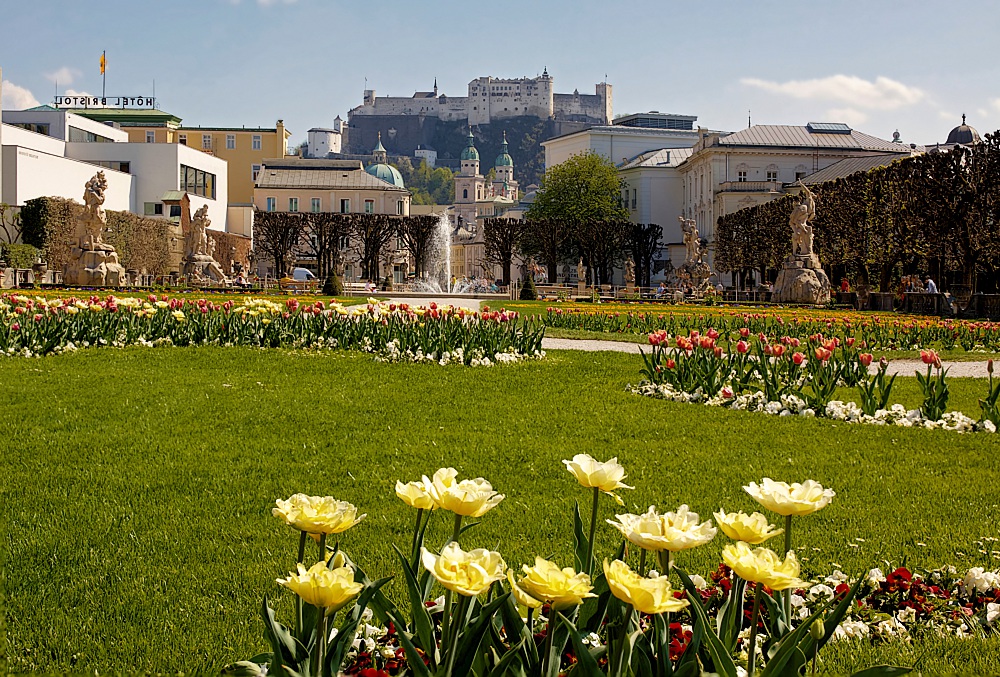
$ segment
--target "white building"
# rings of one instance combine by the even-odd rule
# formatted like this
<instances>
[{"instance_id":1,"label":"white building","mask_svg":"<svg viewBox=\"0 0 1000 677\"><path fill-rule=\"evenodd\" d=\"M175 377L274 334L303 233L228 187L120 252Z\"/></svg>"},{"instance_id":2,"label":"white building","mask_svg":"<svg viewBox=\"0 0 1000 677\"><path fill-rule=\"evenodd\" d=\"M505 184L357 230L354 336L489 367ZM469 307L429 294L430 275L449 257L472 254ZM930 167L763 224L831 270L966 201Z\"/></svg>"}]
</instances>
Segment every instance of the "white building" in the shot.
<instances>
[{"instance_id":1,"label":"white building","mask_svg":"<svg viewBox=\"0 0 1000 677\"><path fill-rule=\"evenodd\" d=\"M690 129L650 128L626 126L616 125L597 126L553 138L541 143L545 153L545 166L550 167L560 164L572 156L580 153L593 152L610 160L617 165L628 161L643 153L662 149L691 148L699 138L698 132Z\"/></svg>"},{"instance_id":2,"label":"white building","mask_svg":"<svg viewBox=\"0 0 1000 677\"><path fill-rule=\"evenodd\" d=\"M2 116L2 200L10 205L23 206L26 201L40 197L59 197L81 201L84 183L102 168L108 180L105 208L153 216L176 217L163 202L164 195L181 191L189 193L193 211L206 204L213 229L226 230L228 211L228 180L227 163L219 158L179 144L129 143L126 131L62 110L42 106L24 111L3 111Z\"/></svg>"},{"instance_id":3,"label":"white building","mask_svg":"<svg viewBox=\"0 0 1000 677\"><path fill-rule=\"evenodd\" d=\"M344 132L346 125L338 115L335 120L333 128L312 128L307 131L307 143L306 158L326 158L332 154L338 154L342 152Z\"/></svg>"}]
</instances>

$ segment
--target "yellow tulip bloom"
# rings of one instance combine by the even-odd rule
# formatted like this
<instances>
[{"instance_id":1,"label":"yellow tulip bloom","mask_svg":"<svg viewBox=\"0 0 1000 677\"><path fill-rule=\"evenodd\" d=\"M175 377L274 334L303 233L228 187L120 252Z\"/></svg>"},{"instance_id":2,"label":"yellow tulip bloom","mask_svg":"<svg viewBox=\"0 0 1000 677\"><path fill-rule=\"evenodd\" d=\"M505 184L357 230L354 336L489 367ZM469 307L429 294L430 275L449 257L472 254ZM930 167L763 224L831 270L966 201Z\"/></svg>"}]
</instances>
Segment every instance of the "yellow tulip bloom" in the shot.
<instances>
[{"instance_id":1,"label":"yellow tulip bloom","mask_svg":"<svg viewBox=\"0 0 1000 677\"><path fill-rule=\"evenodd\" d=\"M504 495L496 493L489 482L482 478L471 480L456 481L457 471L452 468L444 468L437 471L430 480L424 476L422 480L425 489L430 495L437 506L463 516L472 517L480 517L500 503L504 499Z\"/></svg>"},{"instance_id":2,"label":"yellow tulip bloom","mask_svg":"<svg viewBox=\"0 0 1000 677\"><path fill-rule=\"evenodd\" d=\"M610 564L605 558L603 565L605 576L612 594L622 601L633 606L638 611L648 614L671 613L679 611L688 606L689 601L674 597L668 576L648 578L643 577L629 568L627 564L617 559Z\"/></svg>"},{"instance_id":3,"label":"yellow tulip bloom","mask_svg":"<svg viewBox=\"0 0 1000 677\"><path fill-rule=\"evenodd\" d=\"M451 541L442 551L440 555L435 555L425 548L421 548L421 562L426 570L447 589L467 597L474 597L487 590L493 582L503 578L506 566L499 553L482 549L478 549L467 552L463 551L457 543Z\"/></svg>"},{"instance_id":4,"label":"yellow tulip bloom","mask_svg":"<svg viewBox=\"0 0 1000 677\"><path fill-rule=\"evenodd\" d=\"M744 487L745 491L765 508L784 516L802 516L811 514L827 506L836 494L832 489L825 488L811 479L803 483L794 483L790 485L784 482L776 482L768 478L764 478L759 486L755 481Z\"/></svg>"},{"instance_id":5,"label":"yellow tulip bloom","mask_svg":"<svg viewBox=\"0 0 1000 677\"><path fill-rule=\"evenodd\" d=\"M741 511L737 513L727 513L721 510L713 515L719 527L725 535L734 540L756 545L783 533L784 529L775 529L774 525L768 524L768 520L763 514L755 512L750 516Z\"/></svg>"},{"instance_id":6,"label":"yellow tulip bloom","mask_svg":"<svg viewBox=\"0 0 1000 677\"><path fill-rule=\"evenodd\" d=\"M587 454L577 454L570 460L562 460L567 468L584 488L596 488L614 498L621 506L625 503L613 492L617 489L634 489L620 481L626 477L624 468L619 464L616 457L604 462L599 462Z\"/></svg>"},{"instance_id":7,"label":"yellow tulip bloom","mask_svg":"<svg viewBox=\"0 0 1000 677\"><path fill-rule=\"evenodd\" d=\"M347 566L330 570L325 562L318 562L307 570L302 564L298 564L298 574L290 574L287 579L277 579L277 583L292 590L307 603L326 609L328 613L335 612L345 606L357 596L363 588L363 584L354 581L354 570Z\"/></svg>"},{"instance_id":8,"label":"yellow tulip bloom","mask_svg":"<svg viewBox=\"0 0 1000 677\"><path fill-rule=\"evenodd\" d=\"M699 546L711 541L717 533L710 520L699 524L699 514L690 511L687 505L681 505L676 513L670 512L661 515L657 513L654 506L650 506L647 512L641 515L628 514L616 515L618 521L606 520L616 528L632 543L646 550L678 552Z\"/></svg>"},{"instance_id":9,"label":"yellow tulip bloom","mask_svg":"<svg viewBox=\"0 0 1000 677\"><path fill-rule=\"evenodd\" d=\"M799 579L800 566L794 552L789 551L783 561L776 553L766 548L759 548L752 550L744 541L725 546L722 553L723 561L741 578L750 582L760 583L776 591L798 588L807 585Z\"/></svg>"},{"instance_id":10,"label":"yellow tulip bloom","mask_svg":"<svg viewBox=\"0 0 1000 677\"><path fill-rule=\"evenodd\" d=\"M518 585L514 579L514 574L513 570L508 570L507 574L507 578L511 587L512 593L517 603L530 609L536 609L542 607L542 602L529 595Z\"/></svg>"},{"instance_id":11,"label":"yellow tulip bloom","mask_svg":"<svg viewBox=\"0 0 1000 677\"><path fill-rule=\"evenodd\" d=\"M366 515L357 516L357 508L349 502L336 500L331 497L308 496L300 493L292 496L287 500L275 500L276 507L272 509L272 514L298 530L313 534L333 534L343 532L360 522Z\"/></svg>"},{"instance_id":12,"label":"yellow tulip bloom","mask_svg":"<svg viewBox=\"0 0 1000 677\"><path fill-rule=\"evenodd\" d=\"M404 485L401 481L397 480L395 487L395 491L398 498L411 507L418 509L432 510L437 507L431 495L426 489L424 484L420 482L410 482Z\"/></svg>"},{"instance_id":13,"label":"yellow tulip bloom","mask_svg":"<svg viewBox=\"0 0 1000 677\"><path fill-rule=\"evenodd\" d=\"M594 597L590 576L585 573L577 573L571 568L560 568L553 562L536 557L534 566L522 565L525 576L517 583L527 594L544 603L550 603L554 610L560 610L582 604L585 598Z\"/></svg>"}]
</instances>

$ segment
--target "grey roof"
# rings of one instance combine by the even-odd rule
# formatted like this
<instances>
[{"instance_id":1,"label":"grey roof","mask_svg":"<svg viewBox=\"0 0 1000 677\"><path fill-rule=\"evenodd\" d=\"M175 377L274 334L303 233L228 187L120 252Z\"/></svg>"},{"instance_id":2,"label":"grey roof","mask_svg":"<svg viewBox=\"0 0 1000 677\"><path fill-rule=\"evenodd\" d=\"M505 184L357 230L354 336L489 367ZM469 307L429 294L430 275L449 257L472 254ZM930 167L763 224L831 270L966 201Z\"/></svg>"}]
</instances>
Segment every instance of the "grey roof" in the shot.
<instances>
[{"instance_id":1,"label":"grey roof","mask_svg":"<svg viewBox=\"0 0 1000 677\"><path fill-rule=\"evenodd\" d=\"M324 132L341 133L334 129L330 128L315 127L306 131L309 132Z\"/></svg>"},{"instance_id":2,"label":"grey roof","mask_svg":"<svg viewBox=\"0 0 1000 677\"><path fill-rule=\"evenodd\" d=\"M910 153L909 147L853 130L849 133L824 133L810 132L806 126L784 125L753 125L751 127L719 139L719 146L775 146L797 148L835 148L877 151L892 153Z\"/></svg>"},{"instance_id":3,"label":"grey roof","mask_svg":"<svg viewBox=\"0 0 1000 677\"><path fill-rule=\"evenodd\" d=\"M364 169L361 160L333 159L323 159L301 158L293 156L283 158L263 159L262 165L269 169L308 169L331 170L342 170L351 171Z\"/></svg>"},{"instance_id":4,"label":"grey roof","mask_svg":"<svg viewBox=\"0 0 1000 677\"><path fill-rule=\"evenodd\" d=\"M400 188L374 176L357 167L349 170L335 167L317 167L313 168L293 167L272 167L265 164L259 173L256 186L260 188L289 189L326 189L330 190L349 189L380 190L407 193L406 188Z\"/></svg>"},{"instance_id":5,"label":"grey roof","mask_svg":"<svg viewBox=\"0 0 1000 677\"><path fill-rule=\"evenodd\" d=\"M641 167L676 167L686 160L692 153L692 149L688 148L667 148L644 152L626 161L618 166L618 170L626 170Z\"/></svg>"},{"instance_id":6,"label":"grey roof","mask_svg":"<svg viewBox=\"0 0 1000 677\"><path fill-rule=\"evenodd\" d=\"M803 178L802 182L807 185L815 185L845 177L860 172L866 172L878 167L886 166L902 158L897 154L880 154L849 158L841 160L825 168Z\"/></svg>"},{"instance_id":7,"label":"grey roof","mask_svg":"<svg viewBox=\"0 0 1000 677\"><path fill-rule=\"evenodd\" d=\"M690 138L692 146L697 139L699 132L695 130L684 130L660 128L631 127L623 125L597 125L581 130L565 133L542 142L542 146L553 140L568 137L576 134L591 133L599 133L626 136L630 135L643 136L657 136Z\"/></svg>"}]
</instances>

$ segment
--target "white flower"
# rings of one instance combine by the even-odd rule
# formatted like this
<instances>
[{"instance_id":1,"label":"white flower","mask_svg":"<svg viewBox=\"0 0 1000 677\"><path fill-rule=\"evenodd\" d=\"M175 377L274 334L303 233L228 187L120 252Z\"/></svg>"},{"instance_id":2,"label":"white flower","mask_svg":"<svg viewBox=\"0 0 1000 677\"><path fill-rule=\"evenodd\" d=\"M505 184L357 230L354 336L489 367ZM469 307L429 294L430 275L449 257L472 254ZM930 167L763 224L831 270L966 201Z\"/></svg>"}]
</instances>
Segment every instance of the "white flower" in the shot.
<instances>
[{"instance_id":1,"label":"white flower","mask_svg":"<svg viewBox=\"0 0 1000 677\"><path fill-rule=\"evenodd\" d=\"M909 623L915 621L917 617L916 610L911 607L907 607L900 610L896 615L896 619L901 623Z\"/></svg>"},{"instance_id":2,"label":"white flower","mask_svg":"<svg viewBox=\"0 0 1000 677\"><path fill-rule=\"evenodd\" d=\"M987 606L986 620L988 624L991 624L1000 617L1000 603L988 603Z\"/></svg>"},{"instance_id":3,"label":"white flower","mask_svg":"<svg viewBox=\"0 0 1000 677\"><path fill-rule=\"evenodd\" d=\"M690 578L695 587L700 590L706 589L708 587L705 579L701 576L697 574L692 574Z\"/></svg>"},{"instance_id":4,"label":"white flower","mask_svg":"<svg viewBox=\"0 0 1000 677\"><path fill-rule=\"evenodd\" d=\"M868 582L874 586L878 586L880 583L885 582L886 578L882 571L878 568L874 568L869 571L867 578Z\"/></svg>"},{"instance_id":5,"label":"white flower","mask_svg":"<svg viewBox=\"0 0 1000 677\"><path fill-rule=\"evenodd\" d=\"M981 593L987 592L996 588L1000 588L1000 576L995 572L990 572L986 571L981 567L976 567L968 570L961 584L963 589L967 595L971 595L973 591Z\"/></svg>"},{"instance_id":6,"label":"white flower","mask_svg":"<svg viewBox=\"0 0 1000 677\"><path fill-rule=\"evenodd\" d=\"M848 619L846 619L836 627L831 641L837 641L868 637L870 634L870 629L864 622Z\"/></svg>"},{"instance_id":7,"label":"white flower","mask_svg":"<svg viewBox=\"0 0 1000 677\"><path fill-rule=\"evenodd\" d=\"M826 598L826 600L831 600L835 595L834 590L828 586L823 584L819 584L811 587L808 592L811 599L816 599L822 596Z\"/></svg>"},{"instance_id":8,"label":"white flower","mask_svg":"<svg viewBox=\"0 0 1000 677\"><path fill-rule=\"evenodd\" d=\"M824 582L835 587L836 586L847 581L849 577L837 568L833 573L825 578Z\"/></svg>"}]
</instances>

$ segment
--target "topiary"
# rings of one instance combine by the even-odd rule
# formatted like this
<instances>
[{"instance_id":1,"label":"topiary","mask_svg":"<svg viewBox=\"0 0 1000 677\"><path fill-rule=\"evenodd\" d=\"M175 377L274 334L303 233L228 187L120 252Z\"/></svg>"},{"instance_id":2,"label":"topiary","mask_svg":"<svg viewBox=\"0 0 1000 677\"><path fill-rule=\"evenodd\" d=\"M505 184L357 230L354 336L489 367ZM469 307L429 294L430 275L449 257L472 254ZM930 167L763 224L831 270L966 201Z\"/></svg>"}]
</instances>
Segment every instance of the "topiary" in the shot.
<instances>
[{"instance_id":1,"label":"topiary","mask_svg":"<svg viewBox=\"0 0 1000 677\"><path fill-rule=\"evenodd\" d=\"M537 300L537 291L533 277L529 272L525 277L519 293L519 300Z\"/></svg>"},{"instance_id":2,"label":"topiary","mask_svg":"<svg viewBox=\"0 0 1000 677\"><path fill-rule=\"evenodd\" d=\"M328 296L338 296L342 294L343 288L340 280L336 275L332 274L326 277L322 290L322 294Z\"/></svg>"}]
</instances>

